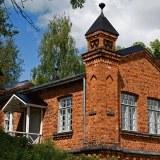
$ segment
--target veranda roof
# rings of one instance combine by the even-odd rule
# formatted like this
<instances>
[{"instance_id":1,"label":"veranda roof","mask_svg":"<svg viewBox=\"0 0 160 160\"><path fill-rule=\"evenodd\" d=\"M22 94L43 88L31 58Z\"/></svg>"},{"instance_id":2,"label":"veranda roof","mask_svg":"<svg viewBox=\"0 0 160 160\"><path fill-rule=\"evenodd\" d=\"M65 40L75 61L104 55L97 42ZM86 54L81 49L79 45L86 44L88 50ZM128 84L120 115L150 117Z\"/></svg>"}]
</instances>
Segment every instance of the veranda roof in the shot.
<instances>
[{"instance_id":1,"label":"veranda roof","mask_svg":"<svg viewBox=\"0 0 160 160\"><path fill-rule=\"evenodd\" d=\"M9 100L7 102L2 109L4 111L8 111L8 112L12 111L13 112L15 111L20 112L24 110L26 106L31 106L41 108L46 108L47 104L39 97L35 95L31 95L19 94L13 94Z\"/></svg>"}]
</instances>

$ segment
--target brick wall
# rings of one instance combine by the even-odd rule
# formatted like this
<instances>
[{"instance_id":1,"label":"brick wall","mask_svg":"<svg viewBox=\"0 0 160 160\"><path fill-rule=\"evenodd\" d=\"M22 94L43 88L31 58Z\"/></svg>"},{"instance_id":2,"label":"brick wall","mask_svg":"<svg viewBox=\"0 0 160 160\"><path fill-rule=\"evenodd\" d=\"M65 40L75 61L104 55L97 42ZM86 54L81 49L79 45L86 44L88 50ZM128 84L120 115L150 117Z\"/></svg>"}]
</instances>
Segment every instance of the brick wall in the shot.
<instances>
[{"instance_id":1,"label":"brick wall","mask_svg":"<svg viewBox=\"0 0 160 160\"><path fill-rule=\"evenodd\" d=\"M4 112L2 111L2 107L5 105L6 101L1 101L0 104L0 127L1 125L3 129L4 126Z\"/></svg>"},{"instance_id":2,"label":"brick wall","mask_svg":"<svg viewBox=\"0 0 160 160\"><path fill-rule=\"evenodd\" d=\"M80 81L74 82L52 88L46 89L43 93L42 91L41 96L48 105L44 113L43 128L43 138L47 137L48 136L52 138L54 140L57 147L62 149L69 150L79 148L83 147L82 146L83 138L82 140L83 132L83 127L82 129L83 123L83 85L82 80ZM53 136L53 134L57 134L58 130L58 99L66 96L72 96L72 126L73 134L64 134L63 136L59 135Z\"/></svg>"},{"instance_id":3,"label":"brick wall","mask_svg":"<svg viewBox=\"0 0 160 160\"><path fill-rule=\"evenodd\" d=\"M125 91L138 96L137 105L137 123L138 125L137 132L141 132L138 134L139 133L121 133L121 146L122 148L147 151L160 152L160 146L159 144L160 138L159 136L151 135L148 134L148 108L147 99L150 98L154 98L160 100L160 71L155 67L155 63L145 58L145 57L144 53L143 56L139 55L140 56L131 60L121 64L119 68L119 74L121 78L121 91Z\"/></svg>"},{"instance_id":4,"label":"brick wall","mask_svg":"<svg viewBox=\"0 0 160 160\"><path fill-rule=\"evenodd\" d=\"M86 66L86 145L110 145L114 144L114 145L119 143L119 132L118 121L119 117L118 112L118 102L119 100L117 94L118 94L117 85L118 78L117 75L118 67L115 65L108 65L105 61L97 59L96 59L91 63L87 63ZM111 112L115 114L113 115L115 116L107 115L107 112ZM90 116L89 116L91 112L96 112L96 115Z\"/></svg>"}]
</instances>

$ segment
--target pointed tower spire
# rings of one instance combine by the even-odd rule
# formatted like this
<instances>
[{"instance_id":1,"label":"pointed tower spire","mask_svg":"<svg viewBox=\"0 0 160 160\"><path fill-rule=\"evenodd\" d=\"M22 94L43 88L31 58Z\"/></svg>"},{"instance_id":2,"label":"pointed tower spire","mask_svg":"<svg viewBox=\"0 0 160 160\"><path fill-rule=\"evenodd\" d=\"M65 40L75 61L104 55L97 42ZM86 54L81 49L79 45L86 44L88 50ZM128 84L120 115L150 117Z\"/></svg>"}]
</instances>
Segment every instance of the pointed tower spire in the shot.
<instances>
[{"instance_id":1,"label":"pointed tower spire","mask_svg":"<svg viewBox=\"0 0 160 160\"><path fill-rule=\"evenodd\" d=\"M104 15L103 13L103 9L105 6L105 4L104 3L100 3L99 6L101 9L101 13L100 15L89 29L86 33L85 35L87 40L88 40L88 51L98 48L105 48L114 51L115 49L115 43L119 35L119 34L112 25L107 19Z\"/></svg>"}]
</instances>

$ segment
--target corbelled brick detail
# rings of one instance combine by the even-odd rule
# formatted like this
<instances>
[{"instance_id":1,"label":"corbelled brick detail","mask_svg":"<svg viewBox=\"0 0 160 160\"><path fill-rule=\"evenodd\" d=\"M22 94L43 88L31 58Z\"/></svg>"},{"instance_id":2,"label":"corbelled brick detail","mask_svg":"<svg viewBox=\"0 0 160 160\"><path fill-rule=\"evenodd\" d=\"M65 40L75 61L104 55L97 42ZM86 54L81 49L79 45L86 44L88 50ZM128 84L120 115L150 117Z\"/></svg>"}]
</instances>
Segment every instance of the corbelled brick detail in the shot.
<instances>
[{"instance_id":1,"label":"corbelled brick detail","mask_svg":"<svg viewBox=\"0 0 160 160\"><path fill-rule=\"evenodd\" d=\"M111 34L107 32L105 32L101 30L99 31L97 31L93 33L86 36L86 38L88 42L88 51L94 50L98 48L103 48L113 51L115 51L116 39L117 41L118 36ZM104 45L105 40L107 40L111 42L112 42L112 48L109 48Z\"/></svg>"}]
</instances>

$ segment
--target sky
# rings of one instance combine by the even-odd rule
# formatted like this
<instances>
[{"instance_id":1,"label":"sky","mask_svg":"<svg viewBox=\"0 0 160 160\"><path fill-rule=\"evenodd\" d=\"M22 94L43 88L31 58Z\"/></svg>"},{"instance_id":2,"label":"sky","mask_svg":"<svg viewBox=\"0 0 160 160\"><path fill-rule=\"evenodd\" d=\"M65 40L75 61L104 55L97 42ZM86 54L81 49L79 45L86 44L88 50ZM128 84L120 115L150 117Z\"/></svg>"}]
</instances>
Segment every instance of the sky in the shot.
<instances>
[{"instance_id":1,"label":"sky","mask_svg":"<svg viewBox=\"0 0 160 160\"><path fill-rule=\"evenodd\" d=\"M102 10L105 16L115 28L119 34L119 36L116 45L121 46L126 48L132 46L133 42L141 41L145 43L148 47L150 42L160 38L160 0L153 0L155 1L147 0L87 0L82 9L72 9L70 4L70 0L29 0L24 3L24 10L30 17L33 21L35 25L39 27L40 31L38 32L19 14L15 11L11 3L11 0L5 0L8 11L11 13L10 18L15 27L14 29L18 30L19 34L15 38L15 42L20 50L21 58L24 59L24 66L22 66L25 70L20 77L19 81L28 80L32 79L30 78L31 69L38 66L39 62L38 54L38 50L43 34L46 29L49 22L55 14L62 15L64 12L69 15L72 23L72 29L71 34L74 38L76 42L76 46L79 50L80 54L87 52L87 42L84 35L100 14L101 10L99 7L99 3L103 2L107 6ZM21 0L15 0L21 7Z\"/></svg>"}]
</instances>

